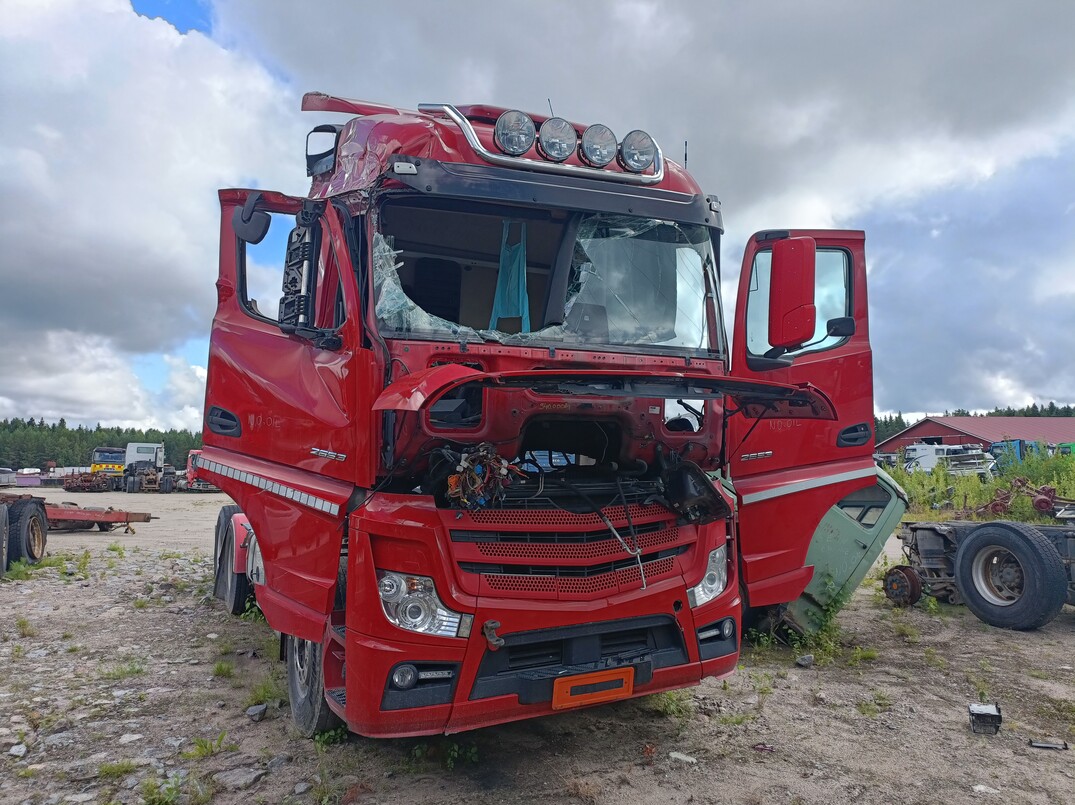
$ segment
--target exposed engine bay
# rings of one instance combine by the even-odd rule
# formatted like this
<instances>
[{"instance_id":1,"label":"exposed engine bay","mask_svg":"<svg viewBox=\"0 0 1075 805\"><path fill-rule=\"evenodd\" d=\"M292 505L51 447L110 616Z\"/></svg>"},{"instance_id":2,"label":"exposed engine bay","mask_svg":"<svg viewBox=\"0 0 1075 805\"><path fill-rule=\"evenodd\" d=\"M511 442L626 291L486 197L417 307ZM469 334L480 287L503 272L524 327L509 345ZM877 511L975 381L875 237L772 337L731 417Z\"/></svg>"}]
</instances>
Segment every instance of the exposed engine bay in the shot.
<instances>
[{"instance_id":1,"label":"exposed engine bay","mask_svg":"<svg viewBox=\"0 0 1075 805\"><path fill-rule=\"evenodd\" d=\"M421 491L434 497L439 507L469 510L496 508L525 509L560 509L577 513L592 512L604 518L603 510L611 506L647 505L656 503L666 507L685 523L700 525L728 516L731 510L715 488L714 483L698 465L659 450L656 465L651 467L639 459L633 466L620 466L613 462L597 462L587 456L552 450L529 450L523 457L510 461L499 455L492 444L483 443L476 446L460 448L440 447L430 451L428 471L421 483Z\"/></svg>"}]
</instances>

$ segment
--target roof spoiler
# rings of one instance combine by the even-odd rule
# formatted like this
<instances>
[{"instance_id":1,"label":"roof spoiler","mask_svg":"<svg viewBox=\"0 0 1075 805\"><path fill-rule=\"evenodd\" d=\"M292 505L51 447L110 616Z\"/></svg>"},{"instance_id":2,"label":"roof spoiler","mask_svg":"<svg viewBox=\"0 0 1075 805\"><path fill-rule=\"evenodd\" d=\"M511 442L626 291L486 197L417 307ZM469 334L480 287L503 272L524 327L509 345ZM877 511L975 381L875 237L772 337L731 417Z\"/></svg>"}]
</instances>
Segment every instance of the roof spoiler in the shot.
<instances>
[{"instance_id":1,"label":"roof spoiler","mask_svg":"<svg viewBox=\"0 0 1075 805\"><path fill-rule=\"evenodd\" d=\"M371 102L334 96L319 92L310 92L303 95L301 111L311 111L334 112L364 116L383 114L399 115L403 113L398 109L387 105Z\"/></svg>"}]
</instances>

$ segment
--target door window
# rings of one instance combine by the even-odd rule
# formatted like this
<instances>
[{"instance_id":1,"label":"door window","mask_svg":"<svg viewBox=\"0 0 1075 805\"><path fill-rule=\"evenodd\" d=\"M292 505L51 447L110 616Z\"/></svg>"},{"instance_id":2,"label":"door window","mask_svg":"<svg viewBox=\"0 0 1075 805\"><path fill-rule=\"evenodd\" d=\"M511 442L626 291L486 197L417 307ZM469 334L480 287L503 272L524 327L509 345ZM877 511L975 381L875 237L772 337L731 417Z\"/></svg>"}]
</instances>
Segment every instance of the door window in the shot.
<instances>
[{"instance_id":1,"label":"door window","mask_svg":"<svg viewBox=\"0 0 1075 805\"><path fill-rule=\"evenodd\" d=\"M842 249L818 249L816 253L815 292L816 324L814 334L804 346L786 354L802 354L830 349L846 341L846 336L826 336L828 320L851 315L850 255ZM764 356L772 347L768 340L769 328L769 306L772 251L761 251L755 255L747 304L746 336L748 353L754 356Z\"/></svg>"},{"instance_id":2,"label":"door window","mask_svg":"<svg viewBox=\"0 0 1075 805\"><path fill-rule=\"evenodd\" d=\"M280 302L283 292L285 258L290 234L296 225L294 214L271 212L269 231L257 245L240 240L239 280L241 305L249 315L275 322L279 321ZM322 237L316 273L308 279L307 292L314 295L314 325L319 328L332 329L340 326L345 319L340 271L331 239Z\"/></svg>"}]
</instances>

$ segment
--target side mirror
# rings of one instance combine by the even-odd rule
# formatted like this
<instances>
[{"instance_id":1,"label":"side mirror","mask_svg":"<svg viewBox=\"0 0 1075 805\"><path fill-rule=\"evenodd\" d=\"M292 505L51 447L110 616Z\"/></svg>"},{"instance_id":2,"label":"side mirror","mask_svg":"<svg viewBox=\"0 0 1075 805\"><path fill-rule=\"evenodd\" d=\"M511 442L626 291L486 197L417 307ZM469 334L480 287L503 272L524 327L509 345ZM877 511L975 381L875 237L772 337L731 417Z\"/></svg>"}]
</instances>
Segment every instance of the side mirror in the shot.
<instances>
[{"instance_id":1,"label":"side mirror","mask_svg":"<svg viewBox=\"0 0 1075 805\"><path fill-rule=\"evenodd\" d=\"M343 126L334 124L323 124L317 126L307 134L306 153L307 175L312 176L318 175L332 171L335 167L335 157L339 134Z\"/></svg>"},{"instance_id":2,"label":"side mirror","mask_svg":"<svg viewBox=\"0 0 1075 805\"><path fill-rule=\"evenodd\" d=\"M790 349L807 342L813 337L816 324L816 312L814 303L816 243L811 237L777 239L773 244L771 268L768 341L772 347Z\"/></svg>"},{"instance_id":3,"label":"side mirror","mask_svg":"<svg viewBox=\"0 0 1075 805\"><path fill-rule=\"evenodd\" d=\"M826 335L832 337L837 337L842 338L854 335L856 329L854 317L839 317L828 320L826 324Z\"/></svg>"},{"instance_id":4,"label":"side mirror","mask_svg":"<svg viewBox=\"0 0 1075 805\"><path fill-rule=\"evenodd\" d=\"M232 229L236 236L248 243L256 245L262 241L267 233L271 222L271 218L268 212L256 210L255 206L262 196L258 191L248 196L244 206L234 210L232 218Z\"/></svg>"}]
</instances>

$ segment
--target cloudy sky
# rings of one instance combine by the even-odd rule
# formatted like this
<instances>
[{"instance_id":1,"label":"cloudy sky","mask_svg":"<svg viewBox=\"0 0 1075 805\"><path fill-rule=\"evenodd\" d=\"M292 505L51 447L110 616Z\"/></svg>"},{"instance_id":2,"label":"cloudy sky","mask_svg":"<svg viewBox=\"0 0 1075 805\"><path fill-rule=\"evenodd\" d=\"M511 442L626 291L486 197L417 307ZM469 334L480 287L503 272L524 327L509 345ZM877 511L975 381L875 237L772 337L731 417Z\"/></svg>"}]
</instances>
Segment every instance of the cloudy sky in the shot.
<instances>
[{"instance_id":1,"label":"cloudy sky","mask_svg":"<svg viewBox=\"0 0 1075 805\"><path fill-rule=\"evenodd\" d=\"M219 186L254 186L304 193L304 133L320 120L297 111L302 92L316 90L414 108L419 102L490 103L542 112L550 101L562 117L650 131L674 157L689 140L689 168L724 203L726 292L731 296L744 242L757 229L788 227L863 228L867 233L877 410L904 413L1075 400L1075 4L1068 2L781 2L637 0L451 3L434 0L291 2L280 0L74 0L4 0L0 5L0 330L0 417L65 417L70 422L200 428L208 332L213 311Z\"/></svg>"}]
</instances>

